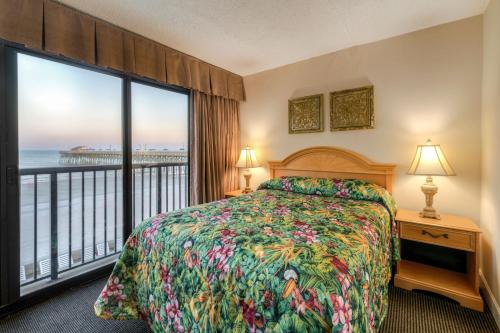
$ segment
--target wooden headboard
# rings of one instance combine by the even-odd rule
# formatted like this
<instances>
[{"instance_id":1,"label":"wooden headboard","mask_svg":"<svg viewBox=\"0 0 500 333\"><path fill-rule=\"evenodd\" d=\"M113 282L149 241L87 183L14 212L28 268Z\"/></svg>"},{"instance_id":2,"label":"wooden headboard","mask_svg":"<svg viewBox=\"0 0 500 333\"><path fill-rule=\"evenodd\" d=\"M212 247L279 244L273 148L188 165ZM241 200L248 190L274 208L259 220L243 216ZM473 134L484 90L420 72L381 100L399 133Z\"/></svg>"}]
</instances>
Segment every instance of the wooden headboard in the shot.
<instances>
[{"instance_id":1,"label":"wooden headboard","mask_svg":"<svg viewBox=\"0 0 500 333\"><path fill-rule=\"evenodd\" d=\"M368 180L386 188L390 192L392 192L392 186L393 172L396 165L375 163L361 155L351 151L334 147L312 147L295 152L282 161L269 161L270 175L273 178L285 176L304 176L328 178L344 178Z\"/></svg>"}]
</instances>

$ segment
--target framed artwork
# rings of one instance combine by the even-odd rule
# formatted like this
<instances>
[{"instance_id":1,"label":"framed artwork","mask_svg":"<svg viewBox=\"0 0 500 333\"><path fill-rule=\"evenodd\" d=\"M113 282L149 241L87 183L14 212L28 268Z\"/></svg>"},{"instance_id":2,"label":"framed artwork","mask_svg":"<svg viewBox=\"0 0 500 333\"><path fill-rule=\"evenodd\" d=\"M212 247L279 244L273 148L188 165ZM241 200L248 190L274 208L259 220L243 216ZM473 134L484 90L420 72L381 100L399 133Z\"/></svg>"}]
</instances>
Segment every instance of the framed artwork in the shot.
<instances>
[{"instance_id":1,"label":"framed artwork","mask_svg":"<svg viewBox=\"0 0 500 333\"><path fill-rule=\"evenodd\" d=\"M364 87L334 92L330 92L330 131L337 131L363 129L369 129L374 128L374 104L373 100L374 90L373 85Z\"/></svg>"},{"instance_id":2,"label":"framed artwork","mask_svg":"<svg viewBox=\"0 0 500 333\"><path fill-rule=\"evenodd\" d=\"M319 94L288 100L289 133L292 134L318 132L322 132L324 128L323 125L323 94Z\"/></svg>"}]
</instances>

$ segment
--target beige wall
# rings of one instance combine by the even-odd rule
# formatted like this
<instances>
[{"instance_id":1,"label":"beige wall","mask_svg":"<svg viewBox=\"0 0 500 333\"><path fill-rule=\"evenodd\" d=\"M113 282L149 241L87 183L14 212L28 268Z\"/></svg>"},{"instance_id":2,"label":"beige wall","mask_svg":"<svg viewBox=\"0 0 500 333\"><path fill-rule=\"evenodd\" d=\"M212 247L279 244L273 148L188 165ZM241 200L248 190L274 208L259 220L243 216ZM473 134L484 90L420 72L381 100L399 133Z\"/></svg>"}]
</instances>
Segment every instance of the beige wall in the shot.
<instances>
[{"instance_id":1,"label":"beige wall","mask_svg":"<svg viewBox=\"0 0 500 333\"><path fill-rule=\"evenodd\" d=\"M483 149L481 226L483 233L483 249L482 272L492 293L498 302L500 299L500 277L499 273L500 261L500 133L500 0L492 0L484 16L483 53L483 81L482 104L483 130L482 143ZM496 309L497 322L500 323L498 303L489 305Z\"/></svg>"},{"instance_id":2,"label":"beige wall","mask_svg":"<svg viewBox=\"0 0 500 333\"><path fill-rule=\"evenodd\" d=\"M441 212L461 214L478 220L480 214L481 174L481 88L482 66L482 16L468 19L329 54L249 76L244 78L248 101L241 105L241 119L242 145L249 144L255 147L258 158L263 162L272 159L282 159L298 149L319 145L336 146L351 149L379 162L396 163L398 167L394 187L394 194L399 206L410 209L421 209L425 199L419 188L425 177L406 175L417 144L423 144L427 138L441 144L447 157L457 173L457 177L435 177L435 183L440 187L434 204ZM343 132L329 132L329 92L372 84L375 88L375 129ZM288 135L287 99L318 93L325 93L325 129L324 133ZM253 171L252 186L256 186L268 177L268 171L265 167Z\"/></svg>"}]
</instances>

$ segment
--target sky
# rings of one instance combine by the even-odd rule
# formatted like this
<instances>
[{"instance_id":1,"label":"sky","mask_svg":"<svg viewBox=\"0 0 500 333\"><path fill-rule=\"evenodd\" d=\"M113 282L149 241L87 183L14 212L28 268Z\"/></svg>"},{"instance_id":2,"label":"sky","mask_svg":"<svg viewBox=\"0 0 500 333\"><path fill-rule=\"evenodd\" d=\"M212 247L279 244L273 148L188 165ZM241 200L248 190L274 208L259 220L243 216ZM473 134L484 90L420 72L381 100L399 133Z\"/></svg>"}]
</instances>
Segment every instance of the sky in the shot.
<instances>
[{"instance_id":1,"label":"sky","mask_svg":"<svg viewBox=\"0 0 500 333\"><path fill-rule=\"evenodd\" d=\"M52 149L63 150L82 145L101 149L106 148L121 149L121 136L122 80L117 77L18 53L18 97L19 141L20 149ZM136 83L132 83L132 138L133 148L164 149L177 150L181 148L187 149L188 139L188 97L185 95Z\"/></svg>"}]
</instances>

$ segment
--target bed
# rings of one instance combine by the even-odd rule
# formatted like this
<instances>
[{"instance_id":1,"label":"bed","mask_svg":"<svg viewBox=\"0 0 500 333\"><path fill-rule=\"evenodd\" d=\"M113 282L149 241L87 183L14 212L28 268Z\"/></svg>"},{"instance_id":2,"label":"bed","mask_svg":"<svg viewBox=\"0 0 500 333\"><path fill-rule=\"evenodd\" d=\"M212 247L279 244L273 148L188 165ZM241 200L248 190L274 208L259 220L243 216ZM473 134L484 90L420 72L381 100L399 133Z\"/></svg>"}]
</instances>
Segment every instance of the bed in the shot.
<instances>
[{"instance_id":1,"label":"bed","mask_svg":"<svg viewBox=\"0 0 500 333\"><path fill-rule=\"evenodd\" d=\"M155 332L376 332L385 317L388 305L388 285L393 264L399 257L394 219L396 208L390 192L394 165L374 163L356 153L334 147L315 147L296 152L280 162L269 162L271 179L263 184L253 193L155 216L141 223L128 239L110 277L95 304L96 315L105 319L141 319L146 321Z\"/></svg>"}]
</instances>

